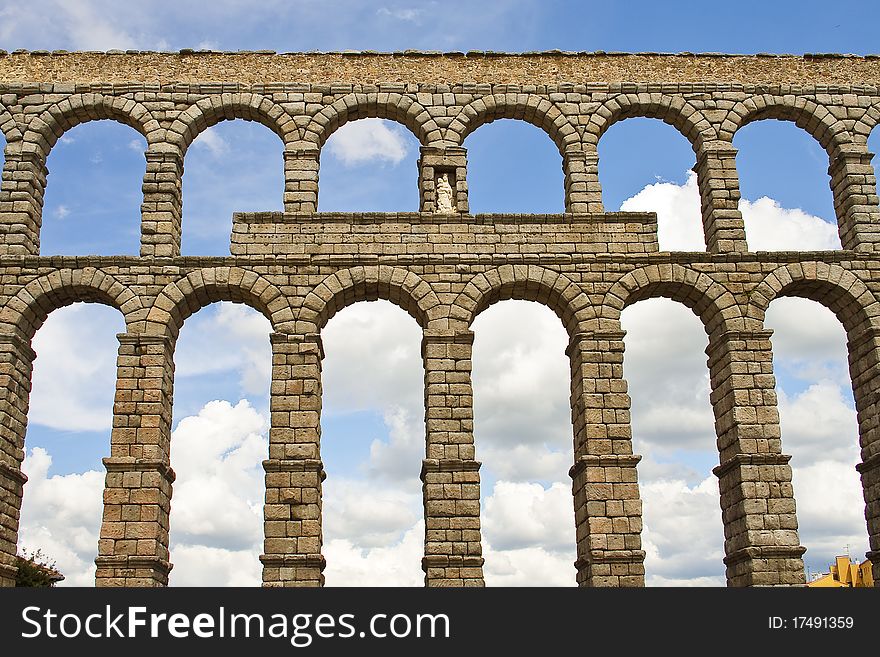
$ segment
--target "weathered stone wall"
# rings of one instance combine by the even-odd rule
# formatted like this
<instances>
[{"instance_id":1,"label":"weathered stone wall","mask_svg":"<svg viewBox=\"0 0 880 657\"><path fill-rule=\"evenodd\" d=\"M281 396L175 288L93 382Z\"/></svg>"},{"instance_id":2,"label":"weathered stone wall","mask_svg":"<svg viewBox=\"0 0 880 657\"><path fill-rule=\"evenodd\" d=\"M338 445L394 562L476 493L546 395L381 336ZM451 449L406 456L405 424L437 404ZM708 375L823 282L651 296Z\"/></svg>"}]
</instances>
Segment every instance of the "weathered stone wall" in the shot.
<instances>
[{"instance_id":1,"label":"weathered stone wall","mask_svg":"<svg viewBox=\"0 0 880 657\"><path fill-rule=\"evenodd\" d=\"M11 582L23 484L22 463L35 332L52 310L77 301L95 301L118 308L127 323L121 342L97 575L99 585L165 585L169 573L168 530L173 519L170 435L176 337L186 317L216 300L243 302L262 312L272 323L271 429L266 474L264 585L322 585L321 329L337 311L356 301L386 298L408 311L422 327L427 440L422 472L426 525L424 567L427 586L483 585L478 472L473 434L470 324L481 311L502 298L533 299L555 310L570 337L574 521L577 528L577 575L580 585L637 586L644 584L638 461L632 446L620 313L628 304L659 295L687 304L704 322L719 454L718 478L730 585L791 585L805 582L789 465L780 437L766 308L773 299L788 295L811 298L829 307L846 327L862 449L861 471L875 575L880 575L880 436L877 408L880 361L880 259L880 212L866 139L880 117L875 59L640 55L303 55L16 54L0 57L0 126L7 140L0 205L0 578ZM48 152L63 132L86 120L117 120L137 128L147 139L140 257L64 257L39 254L39 237ZM795 121L826 148L842 251L750 253L741 217L733 135L742 124L767 118ZM273 129L285 145L285 213L236 213L228 258L180 257L181 183L186 147L208 126L233 117L258 121ZM633 116L657 117L675 126L694 146L707 250L702 253L659 252L654 215L602 211L597 142L611 124ZM421 142L418 213L317 213L320 149L337 127L364 116L390 118L408 127ZM499 118L523 119L545 130L563 156L565 215L468 215L466 137L478 126ZM445 173L453 188L452 212L437 214L437 179Z\"/></svg>"}]
</instances>

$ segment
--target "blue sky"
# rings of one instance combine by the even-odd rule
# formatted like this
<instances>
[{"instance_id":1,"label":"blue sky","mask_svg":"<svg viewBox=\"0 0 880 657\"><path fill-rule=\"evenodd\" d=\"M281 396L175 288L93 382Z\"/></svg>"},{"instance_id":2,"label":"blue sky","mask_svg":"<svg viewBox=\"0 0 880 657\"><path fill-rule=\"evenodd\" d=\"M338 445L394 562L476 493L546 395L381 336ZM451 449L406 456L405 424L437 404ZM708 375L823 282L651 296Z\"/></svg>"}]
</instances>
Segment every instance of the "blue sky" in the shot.
<instances>
[{"instance_id":1,"label":"blue sky","mask_svg":"<svg viewBox=\"0 0 880 657\"><path fill-rule=\"evenodd\" d=\"M0 7L0 48L294 50L366 49L719 51L738 52L872 52L879 8L833 14L819 2L739 2L735 11L697 2L499 2L477 6L460 2L263 2L258 8L239 2L143 2L131 7L103 0ZM385 302L354 305L335 316L325 331L323 446L329 583L418 583L421 544L419 467L423 449L419 328L405 312ZM483 470L483 519L488 578L491 584L574 584L574 541L568 468L572 460L564 331L554 314L536 304L510 301L488 309L474 324L475 436ZM268 380L268 322L244 308L219 303L186 320L176 353L174 466L178 473L172 520L173 583L252 583L258 579L259 521ZM694 314L671 301L648 301L626 310L627 350L625 369L633 402L633 428L645 503L649 584L717 585L723 581L717 486L709 471L717 462L705 364L705 333ZM100 511L101 457L107 454L120 317L109 308L79 305L54 313L36 337L37 361L27 444L31 481L25 494L21 542L28 547L47 546L74 584L88 584ZM785 451L794 455L802 535L814 571L851 543L854 556L864 553L865 534L855 470L857 440L842 330L830 313L810 302L780 300L771 309ZM60 140L50 155L42 237L42 254L136 254L144 139L128 126L102 121L77 126ZM825 153L811 137L789 122L763 121L741 129L735 143L750 240L780 248L834 248L835 232ZM261 125L236 120L219 124L198 138L185 156L183 252L187 255L228 255L232 211L281 210L282 150L279 138ZM599 142L600 174L606 208L658 211L664 248L700 249L699 200L689 173L695 158L687 139L659 120L631 119L615 124ZM402 125L367 119L338 130L322 150L319 205L321 211L416 211L418 142ZM563 209L561 157L550 139L538 128L508 119L482 126L465 141L472 212L559 212ZM213 502L198 493L208 486L217 493ZM360 502L368 493L374 502L366 514Z\"/></svg>"}]
</instances>

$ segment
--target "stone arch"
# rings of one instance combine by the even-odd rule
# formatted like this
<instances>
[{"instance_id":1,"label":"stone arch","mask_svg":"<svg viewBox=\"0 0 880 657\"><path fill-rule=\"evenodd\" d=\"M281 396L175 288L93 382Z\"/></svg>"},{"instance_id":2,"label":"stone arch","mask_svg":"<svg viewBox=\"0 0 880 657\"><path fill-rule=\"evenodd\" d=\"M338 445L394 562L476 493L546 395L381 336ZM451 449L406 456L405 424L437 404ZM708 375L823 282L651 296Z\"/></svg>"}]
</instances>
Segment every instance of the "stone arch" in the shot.
<instances>
[{"instance_id":1,"label":"stone arch","mask_svg":"<svg viewBox=\"0 0 880 657\"><path fill-rule=\"evenodd\" d=\"M298 331L318 333L338 311L356 302L384 299L396 304L409 313L422 328L426 328L433 322L442 318L443 307L431 286L418 275L406 269L385 265L355 267L338 271L324 278L304 299L298 318L306 326Z\"/></svg>"},{"instance_id":2,"label":"stone arch","mask_svg":"<svg viewBox=\"0 0 880 657\"><path fill-rule=\"evenodd\" d=\"M659 119L677 129L691 144L696 153L704 142L716 139L716 130L702 113L681 97L675 97L657 93L642 93L640 94L621 94L608 99L591 116L584 135L584 143L595 148L604 133L614 124L625 119L638 117Z\"/></svg>"},{"instance_id":3,"label":"stone arch","mask_svg":"<svg viewBox=\"0 0 880 657\"><path fill-rule=\"evenodd\" d=\"M844 144L854 141L843 121L834 116L827 108L811 100L801 97L788 96L782 97L764 94L737 103L730 111L727 118L720 127L719 136L722 140L732 143L735 133L745 125L759 120L772 119L792 122L812 135L831 156Z\"/></svg>"},{"instance_id":4,"label":"stone arch","mask_svg":"<svg viewBox=\"0 0 880 657\"><path fill-rule=\"evenodd\" d=\"M22 140L22 134L14 118L6 106L0 103L0 129L7 143Z\"/></svg>"},{"instance_id":5,"label":"stone arch","mask_svg":"<svg viewBox=\"0 0 880 657\"><path fill-rule=\"evenodd\" d=\"M236 267L217 267L194 270L181 279L167 284L157 297L146 317L145 333L156 335L168 335L176 338L185 320L203 307L218 301L227 301L243 303L262 313L276 330L293 319L291 308L285 296L273 285L257 273Z\"/></svg>"},{"instance_id":6,"label":"stone arch","mask_svg":"<svg viewBox=\"0 0 880 657\"><path fill-rule=\"evenodd\" d=\"M587 296L579 285L564 274L536 265L503 265L474 276L457 297L452 306L450 319L461 323L467 328L481 312L496 302L509 299L535 301L549 307L560 319L570 335L575 335L578 326L594 318L594 311Z\"/></svg>"},{"instance_id":7,"label":"stone arch","mask_svg":"<svg viewBox=\"0 0 880 657\"><path fill-rule=\"evenodd\" d=\"M115 96L88 93L72 95L56 103L30 121L23 136L24 150L36 151L46 156L57 141L65 132L78 125L89 121L107 119L116 121L132 127L144 136L149 146L162 141L164 133L159 124L142 104L130 99Z\"/></svg>"},{"instance_id":8,"label":"stone arch","mask_svg":"<svg viewBox=\"0 0 880 657\"><path fill-rule=\"evenodd\" d=\"M286 144L296 141L299 137L299 131L292 117L280 106L264 96L253 93L224 93L199 100L178 116L169 128L169 139L178 144L182 156L201 132L224 120L241 119L260 123L273 131Z\"/></svg>"},{"instance_id":9,"label":"stone arch","mask_svg":"<svg viewBox=\"0 0 880 657\"><path fill-rule=\"evenodd\" d=\"M880 304L875 296L861 280L851 272L837 265L818 262L806 263L795 263L779 267L764 278L750 294L747 307L747 318L758 328L763 326L766 311L772 301L783 296L796 296L816 301L834 312L849 334L855 334L872 327L880 327Z\"/></svg>"},{"instance_id":10,"label":"stone arch","mask_svg":"<svg viewBox=\"0 0 880 657\"><path fill-rule=\"evenodd\" d=\"M52 311L76 302L95 302L113 307L121 312L128 327L143 314L141 299L111 275L96 268L80 269L60 269L30 281L0 309L0 323L20 332L23 337L30 341Z\"/></svg>"},{"instance_id":11,"label":"stone arch","mask_svg":"<svg viewBox=\"0 0 880 657\"><path fill-rule=\"evenodd\" d=\"M602 318L615 323L607 328L619 328L620 312L633 303L650 298L664 297L680 302L692 310L702 320L707 334L711 335L719 330L737 330L743 328L741 309L731 293L723 286L708 275L677 264L647 265L631 271L618 280L605 295L601 306Z\"/></svg>"},{"instance_id":12,"label":"stone arch","mask_svg":"<svg viewBox=\"0 0 880 657\"><path fill-rule=\"evenodd\" d=\"M511 94L497 94L476 99L464 107L453 120L447 129L447 140L460 146L472 132L484 124L503 118L523 120L545 131L555 143L562 155L568 146L579 145L580 137L575 127L556 105L547 99L537 95L509 93Z\"/></svg>"},{"instance_id":13,"label":"stone arch","mask_svg":"<svg viewBox=\"0 0 880 657\"><path fill-rule=\"evenodd\" d=\"M303 138L307 143L315 144L320 148L335 131L348 122L365 118L379 118L393 120L407 127L423 146L441 140L441 132L438 125L427 109L411 97L397 93L383 92L378 94L352 93L337 100L317 113L303 130Z\"/></svg>"},{"instance_id":14,"label":"stone arch","mask_svg":"<svg viewBox=\"0 0 880 657\"><path fill-rule=\"evenodd\" d=\"M865 109L863 115L855 123L852 128L852 134L853 140L865 145L873 130L880 122L880 100L873 103Z\"/></svg>"}]
</instances>

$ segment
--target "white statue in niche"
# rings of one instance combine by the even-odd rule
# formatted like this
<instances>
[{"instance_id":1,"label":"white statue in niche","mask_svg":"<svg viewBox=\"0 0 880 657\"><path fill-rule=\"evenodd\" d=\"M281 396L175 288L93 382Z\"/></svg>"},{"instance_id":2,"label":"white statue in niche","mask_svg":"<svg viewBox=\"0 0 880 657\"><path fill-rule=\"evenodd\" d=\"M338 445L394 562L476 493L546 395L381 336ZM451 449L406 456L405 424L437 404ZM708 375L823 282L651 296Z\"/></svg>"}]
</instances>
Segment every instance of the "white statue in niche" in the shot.
<instances>
[{"instance_id":1,"label":"white statue in niche","mask_svg":"<svg viewBox=\"0 0 880 657\"><path fill-rule=\"evenodd\" d=\"M435 183L436 196L435 213L445 213L454 212L453 194L453 190L449 180L448 173L444 172L439 175Z\"/></svg>"}]
</instances>

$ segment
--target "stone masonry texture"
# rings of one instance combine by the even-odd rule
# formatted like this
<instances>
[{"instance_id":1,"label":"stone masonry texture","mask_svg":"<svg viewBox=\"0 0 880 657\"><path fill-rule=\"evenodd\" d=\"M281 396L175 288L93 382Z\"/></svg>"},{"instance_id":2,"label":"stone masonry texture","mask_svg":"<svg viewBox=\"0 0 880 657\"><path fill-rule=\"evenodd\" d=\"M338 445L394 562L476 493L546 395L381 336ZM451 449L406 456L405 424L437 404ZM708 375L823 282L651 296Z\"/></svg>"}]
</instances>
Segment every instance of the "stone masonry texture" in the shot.
<instances>
[{"instance_id":1,"label":"stone masonry texture","mask_svg":"<svg viewBox=\"0 0 880 657\"><path fill-rule=\"evenodd\" d=\"M654 296L686 304L704 323L718 451L719 503L724 525L728 585L803 585L804 571L789 464L780 436L771 343L763 318L769 303L782 295L811 298L832 310L846 329L861 448L860 472L875 581L880 582L880 210L867 138L880 119L880 58L839 55L760 56L593 53L155 53L135 52L0 52L0 129L6 138L0 204L0 585L14 583L19 514L27 478L21 471L34 352L31 338L53 310L78 301L105 303L121 312L127 328L119 337L116 387L96 574L99 586L165 586L171 566L168 549L174 478L170 455L175 343L187 317L220 299L248 304L272 323L271 430L267 460L263 568L265 587L323 585L321 418L321 330L337 311L357 301L387 299L410 313L423 329L426 445L421 471L426 529L423 565L426 586L483 586L480 517L480 466L474 449L471 321L491 304L504 299L536 300L555 311L568 332L571 384L573 520L577 539L576 579L581 586L643 586L645 575L637 454L633 454L620 313L628 305ZM131 125L146 137L140 256L44 256L39 239L49 151L66 131L83 122L107 119ZM820 252L750 252L740 212L734 135L741 126L762 119L790 120L813 136L826 151L842 250ZM201 131L230 118L257 121L272 129L284 143L284 212L235 214L228 257L181 257L181 182L186 149ZM654 117L674 126L694 148L706 249L700 252L660 252L654 213L605 213L599 183L598 141L612 124L630 117ZM417 213L319 213L317 207L321 147L340 125L365 117L389 118L408 128L421 143ZM566 212L556 215L470 215L465 138L483 124L502 118L526 121L543 129L561 152ZM438 213L438 180L446 205L452 188L452 210Z\"/></svg>"}]
</instances>

